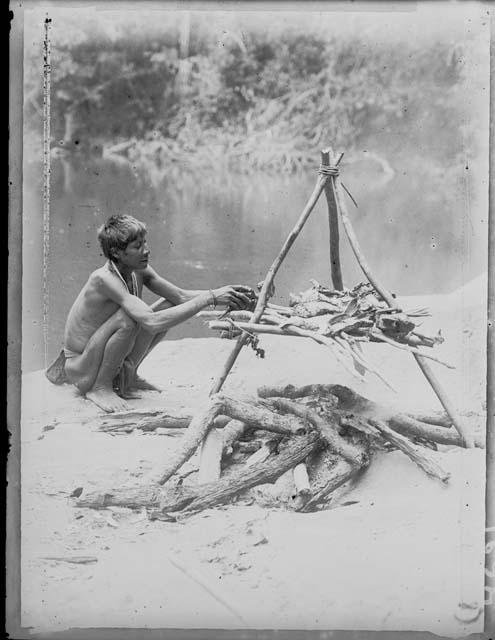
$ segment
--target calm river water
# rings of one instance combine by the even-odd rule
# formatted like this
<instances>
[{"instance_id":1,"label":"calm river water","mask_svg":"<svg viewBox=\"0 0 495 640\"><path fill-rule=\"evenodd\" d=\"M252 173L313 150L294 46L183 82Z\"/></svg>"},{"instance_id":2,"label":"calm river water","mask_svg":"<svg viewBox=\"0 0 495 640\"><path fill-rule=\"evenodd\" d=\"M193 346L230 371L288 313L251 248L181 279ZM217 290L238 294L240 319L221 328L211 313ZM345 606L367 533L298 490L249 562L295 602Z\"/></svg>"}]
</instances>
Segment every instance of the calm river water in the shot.
<instances>
[{"instance_id":1,"label":"calm river water","mask_svg":"<svg viewBox=\"0 0 495 640\"><path fill-rule=\"evenodd\" d=\"M131 213L148 224L153 267L168 279L186 288L208 288L233 283L255 284L262 279L301 212L315 184L316 172L287 177L259 174L249 176L189 174L159 176L156 171L135 169L127 163L118 164L103 158L52 159L48 285L48 324L43 330L43 251L41 169L36 163L24 166L23 284L23 371L40 369L60 350L67 311L92 270L104 262L96 237L96 230L111 213ZM358 238L372 268L391 290L401 294L442 293L450 291L486 270L486 207L466 178L443 190L413 173L407 165L394 166L395 174L387 182L379 166L367 159L343 166L343 179L360 205L356 210L349 200L349 209ZM284 303L290 291L297 292L308 287L310 278L329 284L328 224L325 200L323 196L277 276L275 302ZM350 287L363 279L345 239L341 237L344 283ZM213 335L198 318L171 330L170 339Z\"/></svg>"}]
</instances>

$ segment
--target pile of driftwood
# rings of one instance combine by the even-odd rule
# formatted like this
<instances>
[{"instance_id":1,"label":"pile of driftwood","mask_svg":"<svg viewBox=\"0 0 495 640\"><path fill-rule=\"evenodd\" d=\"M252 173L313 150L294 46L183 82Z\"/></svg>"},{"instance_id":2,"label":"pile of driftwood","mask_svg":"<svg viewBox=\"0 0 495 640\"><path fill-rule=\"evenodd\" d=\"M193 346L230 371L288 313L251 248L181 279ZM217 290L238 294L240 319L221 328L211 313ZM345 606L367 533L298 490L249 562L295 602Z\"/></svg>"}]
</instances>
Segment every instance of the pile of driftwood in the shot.
<instances>
[{"instance_id":1,"label":"pile of driftwood","mask_svg":"<svg viewBox=\"0 0 495 640\"><path fill-rule=\"evenodd\" d=\"M174 423L174 416L166 415L163 423L159 414L142 419L142 428L147 420L151 426L161 424L169 428L186 428L177 451L169 458L156 481L144 486L119 487L102 493L82 494L75 502L75 506L100 509L115 506L137 509L147 508L150 519L170 520L241 498L252 487L274 482L283 474L292 470L294 489L289 507L302 513L324 508L332 498L332 492L366 468L377 450L399 449L432 478L446 483L450 475L438 465L431 450L439 445L465 446L446 414L414 415L396 413L367 399L345 386L316 384L303 387L259 388L257 399L237 401L222 394L213 395L204 409L192 417L180 416ZM183 467L203 443L199 468L183 472Z\"/></svg>"},{"instance_id":2,"label":"pile of driftwood","mask_svg":"<svg viewBox=\"0 0 495 640\"><path fill-rule=\"evenodd\" d=\"M362 342L380 342L438 362L449 368L454 367L418 347L431 347L444 341L440 333L436 336L427 336L417 331L418 318L430 315L425 308L405 310L387 305L370 283L360 283L352 289L337 290L320 285L317 281L312 280L312 287L298 295L290 294L289 307L268 303L258 323L253 323L251 311L231 311L226 313L211 311L201 313L203 317L212 318L208 324L211 329L219 331L222 338L234 338L245 333L247 337L247 344L251 344L259 355L264 355L264 351L259 347L258 336L264 334L305 337L331 348L334 356L351 374L359 378L367 371L376 375L389 387L394 388L365 357L361 349Z\"/></svg>"}]
</instances>

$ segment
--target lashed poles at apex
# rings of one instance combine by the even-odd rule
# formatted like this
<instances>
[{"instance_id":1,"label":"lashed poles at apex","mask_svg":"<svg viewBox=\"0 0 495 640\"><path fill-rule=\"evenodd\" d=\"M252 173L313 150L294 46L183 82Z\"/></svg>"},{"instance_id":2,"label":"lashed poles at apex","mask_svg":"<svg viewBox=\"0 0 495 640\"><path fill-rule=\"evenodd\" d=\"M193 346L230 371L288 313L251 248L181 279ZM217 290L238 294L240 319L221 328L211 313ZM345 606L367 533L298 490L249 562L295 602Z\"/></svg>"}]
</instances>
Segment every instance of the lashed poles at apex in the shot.
<instances>
[{"instance_id":1,"label":"lashed poles at apex","mask_svg":"<svg viewBox=\"0 0 495 640\"><path fill-rule=\"evenodd\" d=\"M319 174L315 187L307 203L296 224L288 236L283 246L278 255L272 264L263 283L257 303L250 322L254 324L258 323L264 311L269 298L272 285L276 274L286 256L299 234L316 204L327 183L329 176ZM215 382L210 392L211 396L219 392L239 354L248 339L248 334L243 333L238 339L223 368L221 373ZM322 164L323 162L323 150L322 153Z\"/></svg>"},{"instance_id":2,"label":"lashed poles at apex","mask_svg":"<svg viewBox=\"0 0 495 640\"><path fill-rule=\"evenodd\" d=\"M325 193L328 210L330 251L331 277L334 289L343 291L343 282L340 259L339 240L339 227L337 207L337 200L334 175L330 175L330 179L325 186ZM326 166L333 165L335 160L332 148L321 151L321 165ZM335 167L337 167L343 155L335 162Z\"/></svg>"},{"instance_id":3,"label":"lashed poles at apex","mask_svg":"<svg viewBox=\"0 0 495 640\"><path fill-rule=\"evenodd\" d=\"M337 175L332 179L335 187L337 210L343 225L352 249L361 268L366 277L383 299L390 307L399 308L395 299L385 286L376 278L365 258L356 236L349 217L343 193L343 188ZM440 402L451 419L454 426L463 440L467 448L474 448L474 441L472 436L468 433L445 391L436 377L429 364L423 356L413 353L415 360L437 396Z\"/></svg>"}]
</instances>

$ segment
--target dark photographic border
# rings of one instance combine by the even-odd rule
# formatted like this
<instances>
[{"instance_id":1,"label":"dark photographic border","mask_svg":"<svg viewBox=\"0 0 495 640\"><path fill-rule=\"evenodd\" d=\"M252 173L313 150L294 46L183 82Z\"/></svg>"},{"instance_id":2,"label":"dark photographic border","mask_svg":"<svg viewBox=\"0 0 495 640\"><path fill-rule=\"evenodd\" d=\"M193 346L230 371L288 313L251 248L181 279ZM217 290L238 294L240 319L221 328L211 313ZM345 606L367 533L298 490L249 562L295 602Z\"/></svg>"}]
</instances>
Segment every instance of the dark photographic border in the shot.
<instances>
[{"instance_id":1,"label":"dark photographic border","mask_svg":"<svg viewBox=\"0 0 495 640\"><path fill-rule=\"evenodd\" d=\"M378 640L384 638L410 640L440 637L434 634L422 632L315 631L163 629L77 629L61 632L35 634L20 626L20 583L21 523L20 518L21 476L20 427L22 299L19 284L22 280L22 220L23 58L24 7L43 4L17 1L11 3L9 74L9 154L8 301L7 394L7 421L10 449L7 460L6 587L6 630L11 638L47 638L112 640L125 638L196 639L240 639L244 640L287 639ZM495 187L492 182L495 163L495 125L493 117L495 100L495 17L495 9L491 2L479 2L486 7L491 29L490 74L492 80L490 90L489 229L487 348L487 388L486 497L485 634L472 634L470 638L489 638L495 631L495 510L493 496L495 492L495 401L493 395L495 380L495 278ZM268 3L242 1L234 3L182 2L158 2L177 10L187 5L188 10L213 8L262 10ZM304 11L328 9L329 2L286 2L275 3L277 9L299 10L304 5ZM366 9L403 11L407 4L394 2L366 3ZM352 0L333 3L333 10L358 9ZM60 2L61 6L78 6L100 2L82 0L78 2ZM443 2L446 11L456 6ZM128 2L120 1L117 6L125 7Z\"/></svg>"}]
</instances>

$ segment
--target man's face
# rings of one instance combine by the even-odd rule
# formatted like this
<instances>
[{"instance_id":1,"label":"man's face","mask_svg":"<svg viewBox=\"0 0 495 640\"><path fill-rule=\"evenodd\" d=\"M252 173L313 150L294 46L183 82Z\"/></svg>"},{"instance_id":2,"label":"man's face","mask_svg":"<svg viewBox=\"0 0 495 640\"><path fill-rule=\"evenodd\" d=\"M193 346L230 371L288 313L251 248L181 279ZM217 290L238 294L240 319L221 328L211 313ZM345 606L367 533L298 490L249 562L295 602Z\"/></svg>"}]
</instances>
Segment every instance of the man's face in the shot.
<instances>
[{"instance_id":1,"label":"man's face","mask_svg":"<svg viewBox=\"0 0 495 640\"><path fill-rule=\"evenodd\" d=\"M147 243L147 239L145 233L141 236L139 236L128 244L125 250L121 250L117 251L117 255L118 263L133 270L143 269L147 267L150 253Z\"/></svg>"}]
</instances>

